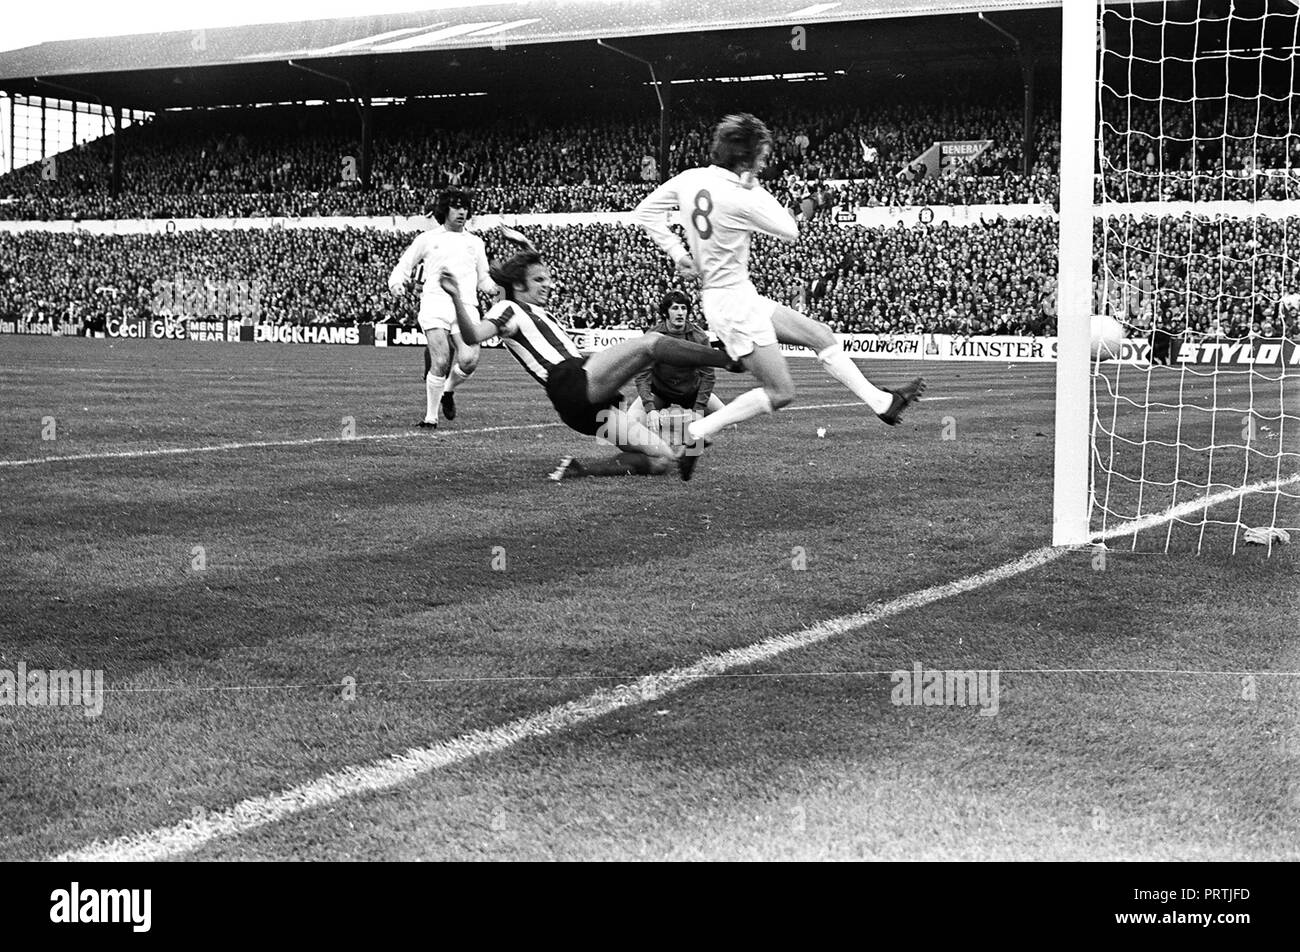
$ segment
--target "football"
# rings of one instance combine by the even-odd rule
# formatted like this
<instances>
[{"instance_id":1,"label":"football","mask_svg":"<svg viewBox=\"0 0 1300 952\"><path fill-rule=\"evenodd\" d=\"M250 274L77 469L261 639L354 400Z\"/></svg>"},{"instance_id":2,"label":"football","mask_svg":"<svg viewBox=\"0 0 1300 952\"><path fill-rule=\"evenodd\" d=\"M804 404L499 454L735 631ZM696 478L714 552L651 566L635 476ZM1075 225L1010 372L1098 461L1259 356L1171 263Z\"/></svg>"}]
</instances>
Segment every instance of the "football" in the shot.
<instances>
[{"instance_id":1,"label":"football","mask_svg":"<svg viewBox=\"0 0 1300 952\"><path fill-rule=\"evenodd\" d=\"M1119 359L1125 333L1123 325L1113 317L1108 315L1093 315L1091 322L1090 351L1094 361L1113 359Z\"/></svg>"}]
</instances>

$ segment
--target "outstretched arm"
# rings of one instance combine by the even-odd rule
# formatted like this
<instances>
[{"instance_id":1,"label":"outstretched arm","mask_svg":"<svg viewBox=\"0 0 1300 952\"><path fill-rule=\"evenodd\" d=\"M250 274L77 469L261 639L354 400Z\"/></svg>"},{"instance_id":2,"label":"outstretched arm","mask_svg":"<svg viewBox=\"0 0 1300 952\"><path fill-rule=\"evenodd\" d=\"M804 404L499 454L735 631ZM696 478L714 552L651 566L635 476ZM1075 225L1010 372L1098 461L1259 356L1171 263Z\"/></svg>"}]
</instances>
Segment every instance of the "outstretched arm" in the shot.
<instances>
[{"instance_id":1,"label":"outstretched arm","mask_svg":"<svg viewBox=\"0 0 1300 952\"><path fill-rule=\"evenodd\" d=\"M463 340L470 344L480 343L497 335L501 329L492 321L472 317L461 299L458 283L450 272L444 270L439 276L439 284L452 301Z\"/></svg>"},{"instance_id":2,"label":"outstretched arm","mask_svg":"<svg viewBox=\"0 0 1300 952\"><path fill-rule=\"evenodd\" d=\"M521 232L509 226L501 225L500 230L503 237L512 242L520 246L523 250L531 252L536 252L537 250L534 244Z\"/></svg>"},{"instance_id":3,"label":"outstretched arm","mask_svg":"<svg viewBox=\"0 0 1300 952\"><path fill-rule=\"evenodd\" d=\"M653 393L651 387L652 372L653 364L636 375L634 382L638 395L647 409L647 412L654 407Z\"/></svg>"},{"instance_id":4,"label":"outstretched arm","mask_svg":"<svg viewBox=\"0 0 1300 952\"><path fill-rule=\"evenodd\" d=\"M501 293L500 287L492 280L484 243L479 239L475 244L475 263L478 282L477 289L480 293L487 295L495 301Z\"/></svg>"}]
</instances>

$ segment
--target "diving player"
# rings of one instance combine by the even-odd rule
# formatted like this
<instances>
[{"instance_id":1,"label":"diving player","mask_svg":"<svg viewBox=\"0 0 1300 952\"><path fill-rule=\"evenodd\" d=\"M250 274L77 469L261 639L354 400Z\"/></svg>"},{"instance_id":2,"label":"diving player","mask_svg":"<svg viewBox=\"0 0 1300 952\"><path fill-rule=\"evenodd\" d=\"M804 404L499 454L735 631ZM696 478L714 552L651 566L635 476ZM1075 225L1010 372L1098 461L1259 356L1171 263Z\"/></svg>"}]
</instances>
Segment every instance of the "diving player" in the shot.
<instances>
[{"instance_id":1,"label":"diving player","mask_svg":"<svg viewBox=\"0 0 1300 952\"><path fill-rule=\"evenodd\" d=\"M476 344L499 335L512 356L543 387L562 421L577 432L606 439L620 447L632 471L645 474L659 473L675 463L682 480L689 480L699 455L685 446L676 450L620 409L622 387L645 369L659 361L685 366L728 366L732 363L720 349L677 339L664 334L649 333L588 356L581 355L571 338L545 311L553 284L550 271L538 252L525 243L525 249L491 270L493 280L502 287L505 296L480 320L465 304L455 276L445 270L437 279L453 303L463 340Z\"/></svg>"}]
</instances>

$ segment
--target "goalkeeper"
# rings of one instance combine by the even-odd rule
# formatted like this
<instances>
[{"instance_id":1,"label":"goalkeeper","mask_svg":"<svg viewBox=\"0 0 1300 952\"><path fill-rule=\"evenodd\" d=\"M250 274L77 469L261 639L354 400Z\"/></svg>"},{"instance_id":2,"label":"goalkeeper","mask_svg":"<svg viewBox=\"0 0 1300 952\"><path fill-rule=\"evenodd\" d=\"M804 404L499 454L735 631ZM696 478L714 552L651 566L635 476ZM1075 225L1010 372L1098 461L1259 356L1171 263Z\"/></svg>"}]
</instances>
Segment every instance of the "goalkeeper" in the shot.
<instances>
[{"instance_id":1,"label":"goalkeeper","mask_svg":"<svg viewBox=\"0 0 1300 952\"><path fill-rule=\"evenodd\" d=\"M682 366L659 362L654 364L634 378L638 396L629 409L629 416L656 433L659 429L658 412L675 405L692 411L696 417L702 417L725 406L722 400L712 393L715 380L714 368ZM646 330L709 346L710 340L705 331L689 320L690 300L681 290L670 290L659 303L660 321Z\"/></svg>"},{"instance_id":2,"label":"goalkeeper","mask_svg":"<svg viewBox=\"0 0 1300 952\"><path fill-rule=\"evenodd\" d=\"M715 378L713 367L696 367L657 362L634 378L639 395L626 412L629 417L669 443L681 442L685 428L682 423L664 428L659 419L659 412L671 406L681 406L700 418L725 406L722 400L712 393ZM558 481L575 478L635 475L662 475L668 469L653 460L638 459L639 454L621 452L612 457L595 460L582 460L566 455L549 478ZM681 290L672 290L665 295L659 305L660 321L646 330L709 346L709 337L701 328L688 320L690 300Z\"/></svg>"}]
</instances>

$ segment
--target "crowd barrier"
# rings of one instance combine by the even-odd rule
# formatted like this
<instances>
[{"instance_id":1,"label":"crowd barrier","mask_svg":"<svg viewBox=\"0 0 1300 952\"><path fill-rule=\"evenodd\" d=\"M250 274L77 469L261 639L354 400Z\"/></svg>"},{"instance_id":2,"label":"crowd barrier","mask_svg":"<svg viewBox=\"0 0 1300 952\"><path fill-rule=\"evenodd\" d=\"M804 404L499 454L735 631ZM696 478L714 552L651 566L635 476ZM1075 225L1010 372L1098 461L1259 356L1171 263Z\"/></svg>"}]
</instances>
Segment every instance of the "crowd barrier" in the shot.
<instances>
[{"instance_id":1,"label":"crowd barrier","mask_svg":"<svg viewBox=\"0 0 1300 952\"><path fill-rule=\"evenodd\" d=\"M100 219L33 221L0 221L0 233L48 232L93 235L156 235L182 232L364 228L383 231L419 232L436 226L428 216L389 216L336 216L167 219ZM962 205L837 207L831 219L845 226L855 224L868 227L910 227L921 224L961 227L999 218L1056 217L1051 205L1040 203L996 205ZM632 227L635 223L632 211L614 212L535 213L481 214L469 220L468 229L479 233L504 225L519 228L602 224ZM676 213L664 214L669 224L676 220Z\"/></svg>"},{"instance_id":2,"label":"crowd barrier","mask_svg":"<svg viewBox=\"0 0 1300 952\"><path fill-rule=\"evenodd\" d=\"M114 339L257 343L320 344L393 347L425 345L424 336L418 329L387 324L343 326L327 325L256 324L215 316L187 318L157 317L109 320L103 331L92 336ZM930 361L1021 363L1052 363L1057 357L1056 337L970 336L939 334L835 334L845 352L855 359L896 359ZM1272 366L1300 367L1300 342L1291 339L1256 337L1236 340L1174 341L1169 356L1173 363L1231 367ZM593 353L641 336L641 330L578 329L571 332L582 353ZM59 329L49 323L26 322L0 316L0 335L59 336ZM1151 343L1144 339L1125 339L1116 358L1122 363L1145 365L1151 361ZM780 345L789 357L813 357L812 351L792 345ZM503 346L496 337L483 346Z\"/></svg>"}]
</instances>

